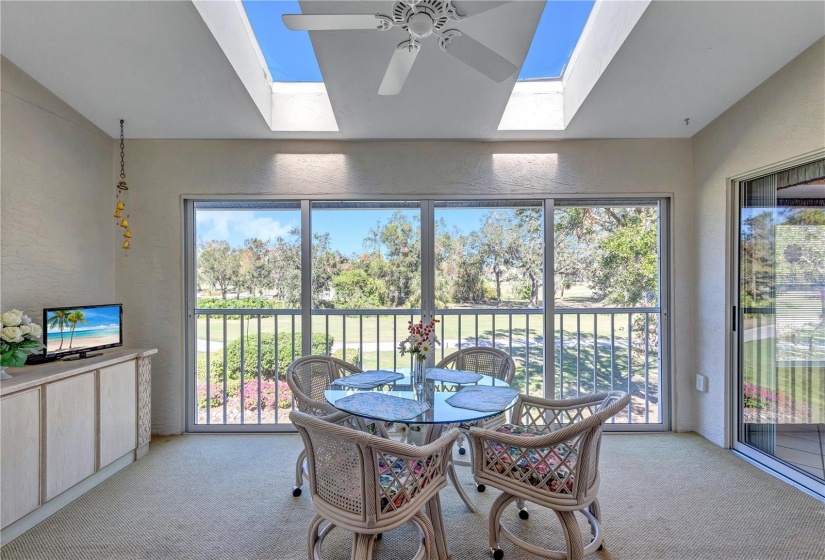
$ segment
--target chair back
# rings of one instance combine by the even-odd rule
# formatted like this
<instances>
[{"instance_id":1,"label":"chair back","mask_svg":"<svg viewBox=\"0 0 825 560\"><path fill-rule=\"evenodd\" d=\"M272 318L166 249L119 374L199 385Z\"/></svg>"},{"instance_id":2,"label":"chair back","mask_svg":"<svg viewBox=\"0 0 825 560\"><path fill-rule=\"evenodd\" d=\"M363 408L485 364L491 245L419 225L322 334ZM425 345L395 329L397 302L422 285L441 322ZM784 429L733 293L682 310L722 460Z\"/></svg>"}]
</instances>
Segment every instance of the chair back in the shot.
<instances>
[{"instance_id":1,"label":"chair back","mask_svg":"<svg viewBox=\"0 0 825 560\"><path fill-rule=\"evenodd\" d=\"M391 529L405 522L425 505L433 495L446 485L446 475L449 452L458 434L458 429L451 430L433 443L418 447L378 437L337 424L348 420L349 415L341 413L319 418L293 410L289 417L302 436L306 449L310 488L314 507L318 513L338 526L356 532L380 532Z\"/></svg>"},{"instance_id":2,"label":"chair back","mask_svg":"<svg viewBox=\"0 0 825 560\"><path fill-rule=\"evenodd\" d=\"M515 363L511 356L505 352L496 348L480 347L479 346L463 348L441 360L435 367L469 371L492 376L511 384L515 373Z\"/></svg>"},{"instance_id":3,"label":"chair back","mask_svg":"<svg viewBox=\"0 0 825 560\"><path fill-rule=\"evenodd\" d=\"M472 428L474 474L478 481L529 500L534 500L549 507L578 507L595 499L599 481L598 465L603 424L629 404L631 398L626 392L614 391L574 399L560 400L548 400L520 395L512 415L514 426L509 433Z\"/></svg>"},{"instance_id":4,"label":"chair back","mask_svg":"<svg viewBox=\"0 0 825 560\"><path fill-rule=\"evenodd\" d=\"M334 380L346 375L363 371L359 367L334 357L326 356L312 355L299 358L290 364L286 373L286 380L296 400L297 407L300 411L316 415L325 415L335 412L335 409L326 403L324 397L324 392Z\"/></svg>"}]
</instances>

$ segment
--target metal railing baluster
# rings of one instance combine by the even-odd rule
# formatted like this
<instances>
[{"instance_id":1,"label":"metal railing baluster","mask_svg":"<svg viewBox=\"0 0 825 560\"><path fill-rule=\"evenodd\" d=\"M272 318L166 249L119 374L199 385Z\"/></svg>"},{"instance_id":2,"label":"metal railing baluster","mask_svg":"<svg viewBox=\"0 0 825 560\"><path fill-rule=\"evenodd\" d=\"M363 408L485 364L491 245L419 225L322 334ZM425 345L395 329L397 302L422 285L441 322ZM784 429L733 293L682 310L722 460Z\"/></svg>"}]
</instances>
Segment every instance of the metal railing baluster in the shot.
<instances>
[{"instance_id":1,"label":"metal railing baluster","mask_svg":"<svg viewBox=\"0 0 825 560\"><path fill-rule=\"evenodd\" d=\"M205 363L206 370L206 423L211 424L211 381L210 366L211 359L210 352L211 348L210 327L210 315L206 314L206 365Z\"/></svg>"}]
</instances>

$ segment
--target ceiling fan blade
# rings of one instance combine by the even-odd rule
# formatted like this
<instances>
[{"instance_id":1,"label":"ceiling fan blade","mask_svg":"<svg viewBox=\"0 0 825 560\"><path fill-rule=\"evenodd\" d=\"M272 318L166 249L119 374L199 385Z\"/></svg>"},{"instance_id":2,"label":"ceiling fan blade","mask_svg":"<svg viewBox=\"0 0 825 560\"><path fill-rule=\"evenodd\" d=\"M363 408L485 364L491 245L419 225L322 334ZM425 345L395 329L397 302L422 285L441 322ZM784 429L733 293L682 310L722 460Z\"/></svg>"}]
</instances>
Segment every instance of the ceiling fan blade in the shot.
<instances>
[{"instance_id":1,"label":"ceiling fan blade","mask_svg":"<svg viewBox=\"0 0 825 560\"><path fill-rule=\"evenodd\" d=\"M315 15L293 14L285 14L281 17L286 27L291 30L349 30L372 29L379 29L381 21L371 14L363 15L339 14L319 14Z\"/></svg>"},{"instance_id":2,"label":"ceiling fan blade","mask_svg":"<svg viewBox=\"0 0 825 560\"><path fill-rule=\"evenodd\" d=\"M497 82L502 82L514 74L518 67L494 51L485 46L463 32L460 36L452 37L445 45L446 52L461 61Z\"/></svg>"},{"instance_id":3,"label":"ceiling fan blade","mask_svg":"<svg viewBox=\"0 0 825 560\"><path fill-rule=\"evenodd\" d=\"M462 0L454 0L452 3L459 14L466 17L470 17L511 2L514 0L478 0L474 1Z\"/></svg>"},{"instance_id":4,"label":"ceiling fan blade","mask_svg":"<svg viewBox=\"0 0 825 560\"><path fill-rule=\"evenodd\" d=\"M400 92L418 54L420 47L419 43L413 43L405 42L397 47L390 61L379 89L378 94L383 96L396 95Z\"/></svg>"}]
</instances>

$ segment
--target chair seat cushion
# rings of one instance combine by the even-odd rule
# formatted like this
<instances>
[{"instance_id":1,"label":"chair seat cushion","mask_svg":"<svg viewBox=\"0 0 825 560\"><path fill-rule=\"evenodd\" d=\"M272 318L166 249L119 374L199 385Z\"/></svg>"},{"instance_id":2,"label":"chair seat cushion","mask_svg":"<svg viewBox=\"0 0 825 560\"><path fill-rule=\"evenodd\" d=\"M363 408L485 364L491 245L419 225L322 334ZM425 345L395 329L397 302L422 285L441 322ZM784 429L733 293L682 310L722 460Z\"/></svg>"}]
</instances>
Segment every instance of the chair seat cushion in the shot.
<instances>
[{"instance_id":1,"label":"chair seat cushion","mask_svg":"<svg viewBox=\"0 0 825 560\"><path fill-rule=\"evenodd\" d=\"M508 446L500 442L489 441L486 469L494 469L498 473L556 493L571 493L574 484L573 471L576 459L576 452L565 444L548 447L526 449L515 446ZM515 425L507 423L497 429L498 433L532 438L542 435L536 428Z\"/></svg>"},{"instance_id":2,"label":"chair seat cushion","mask_svg":"<svg viewBox=\"0 0 825 560\"><path fill-rule=\"evenodd\" d=\"M378 460L378 474L381 496L381 512L388 512L396 510L412 499L425 487L431 478L430 474L421 471L433 471L434 464L428 459L414 460L408 460L383 454Z\"/></svg>"}]
</instances>

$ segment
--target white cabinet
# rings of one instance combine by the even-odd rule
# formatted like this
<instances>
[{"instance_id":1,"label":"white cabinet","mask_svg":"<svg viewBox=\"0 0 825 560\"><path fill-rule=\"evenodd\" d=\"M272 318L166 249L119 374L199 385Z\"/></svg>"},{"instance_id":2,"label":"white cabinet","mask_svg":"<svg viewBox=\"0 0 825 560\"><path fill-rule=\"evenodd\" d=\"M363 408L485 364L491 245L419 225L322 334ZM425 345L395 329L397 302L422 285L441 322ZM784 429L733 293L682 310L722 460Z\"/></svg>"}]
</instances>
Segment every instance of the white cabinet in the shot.
<instances>
[{"instance_id":1,"label":"white cabinet","mask_svg":"<svg viewBox=\"0 0 825 560\"><path fill-rule=\"evenodd\" d=\"M0 521L4 527L37 508L40 502L40 399L41 392L39 388L4 397L0 403L0 497Z\"/></svg>"},{"instance_id":2,"label":"white cabinet","mask_svg":"<svg viewBox=\"0 0 825 560\"><path fill-rule=\"evenodd\" d=\"M0 494L0 543L9 542L121 468L146 453L150 438L151 404L151 357L157 350L122 350L106 352L100 356L71 362L56 362L11 370L13 378L0 384Z\"/></svg>"},{"instance_id":3,"label":"white cabinet","mask_svg":"<svg viewBox=\"0 0 825 560\"><path fill-rule=\"evenodd\" d=\"M45 427L46 435L46 450L45 499L50 500L95 472L96 453L95 414L95 373L87 373L47 385L45 389L46 413Z\"/></svg>"},{"instance_id":4,"label":"white cabinet","mask_svg":"<svg viewBox=\"0 0 825 560\"><path fill-rule=\"evenodd\" d=\"M134 360L101 369L99 373L100 414L99 449L99 469L104 467L137 447L137 400L136 366Z\"/></svg>"}]
</instances>

